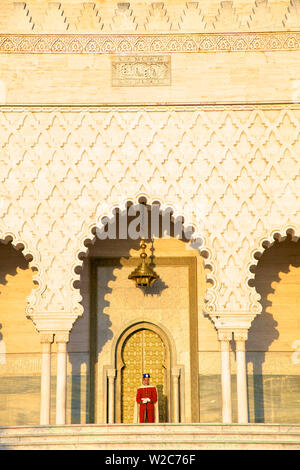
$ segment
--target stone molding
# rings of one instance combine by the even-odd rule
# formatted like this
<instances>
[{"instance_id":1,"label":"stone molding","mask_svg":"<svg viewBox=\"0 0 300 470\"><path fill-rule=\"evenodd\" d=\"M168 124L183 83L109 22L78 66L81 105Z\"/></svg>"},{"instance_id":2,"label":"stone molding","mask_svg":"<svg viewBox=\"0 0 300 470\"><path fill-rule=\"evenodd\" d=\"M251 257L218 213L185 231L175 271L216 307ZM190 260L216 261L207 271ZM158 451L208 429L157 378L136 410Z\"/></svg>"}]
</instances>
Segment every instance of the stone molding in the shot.
<instances>
[{"instance_id":1,"label":"stone molding","mask_svg":"<svg viewBox=\"0 0 300 470\"><path fill-rule=\"evenodd\" d=\"M74 104L0 104L0 115L3 113L87 113L91 114L98 113L103 113L108 114L114 112L122 113L127 112L141 113L160 112L168 112L173 113L181 111L191 112L206 111L226 111L230 112L239 111L256 111L260 112L269 111L286 111L293 110L300 111L300 101L280 102L277 100L273 102L268 100L267 102L253 103L234 102L214 103L202 103L184 104L180 103L156 104L125 104L116 103L100 105ZM14 235L8 232L7 237Z\"/></svg>"},{"instance_id":2,"label":"stone molding","mask_svg":"<svg viewBox=\"0 0 300 470\"><path fill-rule=\"evenodd\" d=\"M41 342L46 342L51 336L55 335L55 342L68 342L69 332L71 331L72 327L78 316L77 314L70 314L49 312L39 313L33 313L27 314L27 318L31 319L35 325L36 329L41 332L43 340L41 338Z\"/></svg>"},{"instance_id":3,"label":"stone molding","mask_svg":"<svg viewBox=\"0 0 300 470\"><path fill-rule=\"evenodd\" d=\"M232 336L233 332L236 339L243 338L247 333L256 315L250 312L236 312L232 313L224 312L217 312L211 315L211 316L219 335L227 334L226 333L228 330L228 334Z\"/></svg>"},{"instance_id":4,"label":"stone molding","mask_svg":"<svg viewBox=\"0 0 300 470\"><path fill-rule=\"evenodd\" d=\"M179 53L252 52L259 51L300 51L300 31L284 31L280 32L235 33L226 33L220 34L214 33L204 34L200 33L180 34L162 34L154 35L150 34L144 35L113 34L105 35L65 34L61 35L55 34L0 34L0 53L29 54L111 54L168 53Z\"/></svg>"}]
</instances>

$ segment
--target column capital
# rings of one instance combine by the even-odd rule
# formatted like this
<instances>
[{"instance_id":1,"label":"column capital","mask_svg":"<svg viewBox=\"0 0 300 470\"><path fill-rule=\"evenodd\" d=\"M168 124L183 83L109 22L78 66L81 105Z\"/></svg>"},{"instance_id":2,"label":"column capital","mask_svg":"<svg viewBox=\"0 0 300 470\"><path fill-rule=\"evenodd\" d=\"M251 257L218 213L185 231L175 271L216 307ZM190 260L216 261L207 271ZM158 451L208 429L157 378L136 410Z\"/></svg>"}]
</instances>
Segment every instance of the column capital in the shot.
<instances>
[{"instance_id":1,"label":"column capital","mask_svg":"<svg viewBox=\"0 0 300 470\"><path fill-rule=\"evenodd\" d=\"M221 341L231 341L233 336L233 331L230 329L222 329L222 328L217 330L218 334L218 339Z\"/></svg>"},{"instance_id":2,"label":"column capital","mask_svg":"<svg viewBox=\"0 0 300 470\"><path fill-rule=\"evenodd\" d=\"M226 329L233 331L243 329L249 329L253 320L256 315L251 312L229 312L227 311L223 312L215 312L211 317L217 330Z\"/></svg>"},{"instance_id":3,"label":"column capital","mask_svg":"<svg viewBox=\"0 0 300 470\"><path fill-rule=\"evenodd\" d=\"M66 331L70 332L75 322L78 317L79 316L73 313L61 312L58 313L54 312L36 312L29 316L35 325L35 326L39 332L45 332L53 333L62 331L62 332Z\"/></svg>"},{"instance_id":4,"label":"column capital","mask_svg":"<svg viewBox=\"0 0 300 470\"><path fill-rule=\"evenodd\" d=\"M53 343L54 337L54 335L55 334L46 332L48 333L41 332L40 335L40 343L43 344L49 344Z\"/></svg>"},{"instance_id":5,"label":"column capital","mask_svg":"<svg viewBox=\"0 0 300 470\"><path fill-rule=\"evenodd\" d=\"M233 331L235 341L247 341L248 337L248 329L237 329Z\"/></svg>"},{"instance_id":6,"label":"column capital","mask_svg":"<svg viewBox=\"0 0 300 470\"><path fill-rule=\"evenodd\" d=\"M67 332L59 332L55 333L55 342L58 343L68 343L69 341L69 335L70 337L69 331L65 331Z\"/></svg>"},{"instance_id":7,"label":"column capital","mask_svg":"<svg viewBox=\"0 0 300 470\"><path fill-rule=\"evenodd\" d=\"M116 369L108 369L107 372L107 376L109 380L113 380L115 378L116 374Z\"/></svg>"}]
</instances>

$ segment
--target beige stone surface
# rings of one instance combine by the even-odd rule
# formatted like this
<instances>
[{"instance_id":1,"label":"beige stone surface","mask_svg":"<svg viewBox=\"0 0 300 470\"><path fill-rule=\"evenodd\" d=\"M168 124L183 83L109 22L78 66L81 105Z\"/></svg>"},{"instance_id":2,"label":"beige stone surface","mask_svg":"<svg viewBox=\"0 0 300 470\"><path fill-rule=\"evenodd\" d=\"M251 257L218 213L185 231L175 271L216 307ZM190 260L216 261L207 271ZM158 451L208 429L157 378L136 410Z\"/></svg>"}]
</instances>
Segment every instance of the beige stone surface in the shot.
<instances>
[{"instance_id":1,"label":"beige stone surface","mask_svg":"<svg viewBox=\"0 0 300 470\"><path fill-rule=\"evenodd\" d=\"M111 54L95 55L77 55L73 56L52 54L38 55L0 54L1 82L6 89L6 95L2 99L2 104L88 104L92 105L107 104L182 103L222 103L293 102L299 99L299 80L298 73L300 66L299 51L250 52L228 52L193 54L175 53L171 55L171 86L112 87L111 76Z\"/></svg>"}]
</instances>

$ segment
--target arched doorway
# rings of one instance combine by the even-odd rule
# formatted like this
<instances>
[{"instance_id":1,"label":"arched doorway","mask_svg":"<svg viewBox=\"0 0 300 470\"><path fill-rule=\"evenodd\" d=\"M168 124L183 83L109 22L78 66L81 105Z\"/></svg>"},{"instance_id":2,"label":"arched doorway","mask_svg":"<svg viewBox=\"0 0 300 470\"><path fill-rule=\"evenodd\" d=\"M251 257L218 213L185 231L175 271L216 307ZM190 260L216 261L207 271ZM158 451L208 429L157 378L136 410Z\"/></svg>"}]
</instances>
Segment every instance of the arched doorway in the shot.
<instances>
[{"instance_id":1,"label":"arched doorway","mask_svg":"<svg viewBox=\"0 0 300 470\"><path fill-rule=\"evenodd\" d=\"M156 386L158 393L159 415L159 422L168 422L170 414L170 350L166 338L157 326L146 323L141 323L132 327L124 333L118 344L116 362L117 366L116 389L116 418L117 422L126 423L134 423L134 403L137 389L141 384L143 372L150 373L151 379L151 384Z\"/></svg>"},{"instance_id":2,"label":"arched doorway","mask_svg":"<svg viewBox=\"0 0 300 470\"><path fill-rule=\"evenodd\" d=\"M166 387L165 348L163 342L158 334L148 329L142 329L132 334L123 345L122 356L124 366L121 371L121 423L133 423L133 405L137 388L141 383L141 379L143 372L150 373L151 379L151 384L156 386L158 391L159 417L159 422L167 422L167 412L166 407L167 403L166 396Z\"/></svg>"},{"instance_id":3,"label":"arched doorway","mask_svg":"<svg viewBox=\"0 0 300 470\"><path fill-rule=\"evenodd\" d=\"M199 251L201 244L190 244L184 233L179 233L183 226L181 220L175 228L175 221L171 220L169 211L147 205L142 211L141 204L136 208L145 216L135 217L129 209L133 206L118 211L107 223L102 232L95 232L95 239L89 248L89 259L84 265L81 281L81 286L85 308L88 313L90 324L88 341L89 347L89 420L93 423L122 423L122 410L121 381L124 364L122 349L124 342L135 330L129 331L132 324L136 330L143 329L142 323L146 323L145 328L155 332L162 338L170 364L165 367L167 393L163 393L167 398L167 417L162 419L166 422L199 422L200 411L199 402L199 369L198 332L199 308L207 288L203 260ZM129 276L140 263L140 237L134 238L130 229L144 224L148 226L147 249L148 258L160 277L153 287L144 289L138 288ZM154 330L155 325L160 331ZM83 293L89 293L89 297Z\"/></svg>"}]
</instances>

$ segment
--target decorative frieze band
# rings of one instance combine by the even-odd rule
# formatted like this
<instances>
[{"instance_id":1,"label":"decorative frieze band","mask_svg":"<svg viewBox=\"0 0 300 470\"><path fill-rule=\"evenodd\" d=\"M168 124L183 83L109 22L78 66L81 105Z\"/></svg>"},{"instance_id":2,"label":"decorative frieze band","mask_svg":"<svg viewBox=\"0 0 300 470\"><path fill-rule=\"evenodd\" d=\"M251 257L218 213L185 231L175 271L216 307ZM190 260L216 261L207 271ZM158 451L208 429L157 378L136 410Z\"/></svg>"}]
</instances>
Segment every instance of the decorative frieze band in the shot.
<instances>
[{"instance_id":1,"label":"decorative frieze band","mask_svg":"<svg viewBox=\"0 0 300 470\"><path fill-rule=\"evenodd\" d=\"M146 53L190 53L258 51L291 51L300 49L300 32L277 32L206 34L199 33L183 34L162 34L154 35L150 34L142 35L136 34L110 35L58 34L0 34L0 53L25 53L84 54L100 54L115 53L119 54Z\"/></svg>"},{"instance_id":2,"label":"decorative frieze band","mask_svg":"<svg viewBox=\"0 0 300 470\"><path fill-rule=\"evenodd\" d=\"M60 104L36 104L22 105L18 104L0 105L0 113L90 113L110 113L114 112L121 113L132 112L136 113L162 112L181 112L218 111L222 112L227 111L261 111L263 112L273 110L281 111L300 110L300 102L281 102L275 101L274 103L270 102L250 103L217 103L195 104L178 104L174 103L162 104L128 104L124 105L118 104L94 105L78 104L74 105Z\"/></svg>"}]
</instances>

